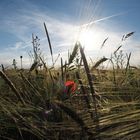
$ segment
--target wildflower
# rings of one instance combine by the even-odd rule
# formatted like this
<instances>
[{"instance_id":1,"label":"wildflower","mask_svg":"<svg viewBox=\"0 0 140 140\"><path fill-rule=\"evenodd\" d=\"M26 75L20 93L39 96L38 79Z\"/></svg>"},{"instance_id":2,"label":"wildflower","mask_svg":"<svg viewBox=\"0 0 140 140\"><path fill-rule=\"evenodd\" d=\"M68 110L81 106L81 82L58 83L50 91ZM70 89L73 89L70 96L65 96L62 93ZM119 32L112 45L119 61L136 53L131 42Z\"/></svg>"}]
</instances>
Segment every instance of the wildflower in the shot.
<instances>
[{"instance_id":1,"label":"wildflower","mask_svg":"<svg viewBox=\"0 0 140 140\"><path fill-rule=\"evenodd\" d=\"M73 81L66 81L65 84L65 88L64 92L68 94L74 93L76 89L76 83Z\"/></svg>"}]
</instances>

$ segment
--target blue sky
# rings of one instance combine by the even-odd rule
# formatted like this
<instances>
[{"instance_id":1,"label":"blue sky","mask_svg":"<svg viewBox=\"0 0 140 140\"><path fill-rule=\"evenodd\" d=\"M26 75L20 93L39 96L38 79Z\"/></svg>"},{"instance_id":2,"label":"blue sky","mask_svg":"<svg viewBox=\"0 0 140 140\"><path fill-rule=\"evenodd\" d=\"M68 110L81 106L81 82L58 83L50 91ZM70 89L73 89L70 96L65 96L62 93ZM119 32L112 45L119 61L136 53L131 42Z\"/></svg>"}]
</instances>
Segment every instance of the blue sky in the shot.
<instances>
[{"instance_id":1,"label":"blue sky","mask_svg":"<svg viewBox=\"0 0 140 140\"><path fill-rule=\"evenodd\" d=\"M25 66L32 64L28 54L32 49L32 43L31 37L33 33L40 38L40 47L46 60L49 64L50 55L43 25L43 22L46 22L51 39L53 48L54 56L55 58L60 53L62 57L66 57L68 49L71 50L77 38L78 38L85 47L85 50L88 56L92 57L95 60L103 56L109 57L113 51L117 48L121 39L123 35L128 33L132 31L136 31L134 35L127 40L124 44L123 49L125 53L132 52L132 57L131 61L132 65L138 65L140 61L140 25L139 27L140 19L140 0L0 0L0 24L1 22L0 31L0 64L11 65L12 63L12 59L16 59L18 63L20 55L23 55L24 61ZM100 46L106 37L109 37L108 41L105 47L100 51ZM86 26L86 28L80 28L84 25L93 22L93 24Z\"/></svg>"}]
</instances>

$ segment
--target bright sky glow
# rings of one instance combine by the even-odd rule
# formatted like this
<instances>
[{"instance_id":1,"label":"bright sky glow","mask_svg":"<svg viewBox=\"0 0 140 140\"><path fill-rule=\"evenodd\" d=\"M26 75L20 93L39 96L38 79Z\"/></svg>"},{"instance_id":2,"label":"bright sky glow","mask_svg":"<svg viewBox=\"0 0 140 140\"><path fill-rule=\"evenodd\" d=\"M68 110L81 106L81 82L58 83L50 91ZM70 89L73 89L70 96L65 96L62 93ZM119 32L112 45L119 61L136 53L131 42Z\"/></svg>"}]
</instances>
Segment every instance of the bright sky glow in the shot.
<instances>
[{"instance_id":1,"label":"bright sky glow","mask_svg":"<svg viewBox=\"0 0 140 140\"><path fill-rule=\"evenodd\" d=\"M139 27L140 19L140 0L58 0L0 0L0 24L1 22L0 31L0 64L3 64L7 66L11 66L13 58L14 60L15 58L20 66L20 56L23 55L23 65L28 66L32 63L30 58L28 54L32 49L32 32L40 38L40 48L42 51L45 59L49 64L51 59L48 45L43 25L44 21L46 23L50 36L53 48L54 60L59 54L66 59L67 57L68 50L71 50L78 39L85 48L87 56L93 58L96 62L96 59L104 56L109 57L113 51L117 48L121 41L123 35L133 31L137 32L125 42L122 48L126 53L132 52L132 56L131 61L132 65L139 65L140 59L140 25ZM104 47L101 50L101 46L105 38L109 37Z\"/></svg>"},{"instance_id":2,"label":"bright sky glow","mask_svg":"<svg viewBox=\"0 0 140 140\"><path fill-rule=\"evenodd\" d=\"M93 39L94 33L91 31L89 31L85 30L87 31L82 31L79 36L80 36L79 39L78 39L81 44L86 47L87 50L91 50L92 48L92 47L96 45L96 42L95 44Z\"/></svg>"}]
</instances>

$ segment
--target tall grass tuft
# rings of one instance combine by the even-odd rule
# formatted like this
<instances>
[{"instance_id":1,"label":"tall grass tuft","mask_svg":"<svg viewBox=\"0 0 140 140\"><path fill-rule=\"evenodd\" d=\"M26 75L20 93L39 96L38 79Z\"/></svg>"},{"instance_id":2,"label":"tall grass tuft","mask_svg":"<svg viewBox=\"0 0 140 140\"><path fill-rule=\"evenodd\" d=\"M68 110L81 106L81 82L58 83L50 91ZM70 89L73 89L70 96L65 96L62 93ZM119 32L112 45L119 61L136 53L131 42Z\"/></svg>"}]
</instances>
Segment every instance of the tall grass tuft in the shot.
<instances>
[{"instance_id":1,"label":"tall grass tuft","mask_svg":"<svg viewBox=\"0 0 140 140\"><path fill-rule=\"evenodd\" d=\"M99 65L108 60L109 59L104 57L102 58L95 63L93 67L92 65L91 71L97 68Z\"/></svg>"},{"instance_id":2,"label":"tall grass tuft","mask_svg":"<svg viewBox=\"0 0 140 140\"><path fill-rule=\"evenodd\" d=\"M69 64L71 64L76 56L78 51L79 46L78 45L77 43L76 43L72 52L72 53L69 58Z\"/></svg>"},{"instance_id":3,"label":"tall grass tuft","mask_svg":"<svg viewBox=\"0 0 140 140\"><path fill-rule=\"evenodd\" d=\"M103 48L108 39L108 36L103 42L101 46L101 50Z\"/></svg>"},{"instance_id":4,"label":"tall grass tuft","mask_svg":"<svg viewBox=\"0 0 140 140\"><path fill-rule=\"evenodd\" d=\"M81 79L78 71L76 73L76 78L77 78L80 85L81 91L84 97L84 99L87 105L87 108L91 109L90 101L89 100L89 96L84 87Z\"/></svg>"},{"instance_id":5,"label":"tall grass tuft","mask_svg":"<svg viewBox=\"0 0 140 140\"><path fill-rule=\"evenodd\" d=\"M20 93L21 92L18 92L17 88L15 86L12 82L6 75L6 74L1 71L0 70L0 75L9 86L15 94L19 101L24 105L25 105L25 103Z\"/></svg>"},{"instance_id":6,"label":"tall grass tuft","mask_svg":"<svg viewBox=\"0 0 140 140\"><path fill-rule=\"evenodd\" d=\"M63 63L63 59L61 57L61 73L62 81L64 81L64 76Z\"/></svg>"},{"instance_id":7,"label":"tall grass tuft","mask_svg":"<svg viewBox=\"0 0 140 140\"><path fill-rule=\"evenodd\" d=\"M127 54L127 62L125 70L125 74L126 74L130 65L130 62L131 54L130 52L128 56Z\"/></svg>"},{"instance_id":8,"label":"tall grass tuft","mask_svg":"<svg viewBox=\"0 0 140 140\"><path fill-rule=\"evenodd\" d=\"M88 81L89 87L90 85L90 90L92 97L94 106L93 119L95 120L96 126L96 131L99 135L100 132L99 123L99 118L98 114L97 103L95 91L93 85L93 81L92 77L90 73L90 69L89 69L85 54L81 45L79 44L81 56L83 61L84 66ZM97 139L100 140L100 137Z\"/></svg>"},{"instance_id":9,"label":"tall grass tuft","mask_svg":"<svg viewBox=\"0 0 140 140\"><path fill-rule=\"evenodd\" d=\"M44 26L47 38L49 45L50 51L52 58L52 63L54 63L53 56L52 46L51 43L48 31L45 23L44 22Z\"/></svg>"},{"instance_id":10,"label":"tall grass tuft","mask_svg":"<svg viewBox=\"0 0 140 140\"><path fill-rule=\"evenodd\" d=\"M1 64L2 70L4 73L5 71L5 69L3 64Z\"/></svg>"},{"instance_id":11,"label":"tall grass tuft","mask_svg":"<svg viewBox=\"0 0 140 140\"><path fill-rule=\"evenodd\" d=\"M121 44L114 52L114 54L116 54L122 46Z\"/></svg>"}]
</instances>

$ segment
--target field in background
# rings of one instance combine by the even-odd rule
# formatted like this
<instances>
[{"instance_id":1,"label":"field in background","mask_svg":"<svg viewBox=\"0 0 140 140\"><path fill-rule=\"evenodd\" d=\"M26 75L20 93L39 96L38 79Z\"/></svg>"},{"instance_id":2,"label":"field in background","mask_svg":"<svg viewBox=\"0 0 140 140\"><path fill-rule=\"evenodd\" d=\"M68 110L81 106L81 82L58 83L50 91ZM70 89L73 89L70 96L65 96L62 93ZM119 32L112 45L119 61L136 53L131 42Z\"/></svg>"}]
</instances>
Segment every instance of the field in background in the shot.
<instances>
[{"instance_id":1,"label":"field in background","mask_svg":"<svg viewBox=\"0 0 140 140\"><path fill-rule=\"evenodd\" d=\"M22 56L20 56L21 62L21 69L17 69L15 60L13 60L13 69L5 69L2 64L0 74L0 139L47 139L54 140L52 139L68 140L77 139L106 140L131 139L136 140L140 139L140 83L140 69L130 65L131 54L124 54L120 45L109 58L102 58L96 62L88 63L83 49L80 43L77 42L74 47L72 52L68 54L68 60L64 62L63 58L61 58L61 66L56 68L55 65L56 60L54 60L51 44L48 32L45 23L44 25L53 63L52 67L48 67L42 57L39 48L38 37L33 37L33 54L32 56L34 61L30 69L25 70L22 65ZM76 83L76 88L73 92L71 89L66 90L65 81L72 81ZM103 68L104 61L110 63L111 67L108 69ZM134 33L132 32L123 36L122 40L124 41ZM102 48L106 41L106 40L102 43Z\"/></svg>"}]
</instances>

